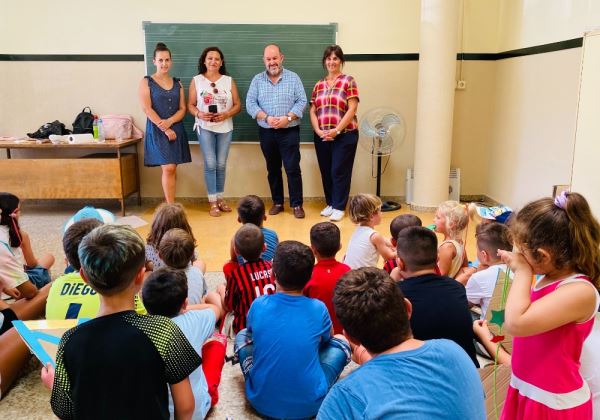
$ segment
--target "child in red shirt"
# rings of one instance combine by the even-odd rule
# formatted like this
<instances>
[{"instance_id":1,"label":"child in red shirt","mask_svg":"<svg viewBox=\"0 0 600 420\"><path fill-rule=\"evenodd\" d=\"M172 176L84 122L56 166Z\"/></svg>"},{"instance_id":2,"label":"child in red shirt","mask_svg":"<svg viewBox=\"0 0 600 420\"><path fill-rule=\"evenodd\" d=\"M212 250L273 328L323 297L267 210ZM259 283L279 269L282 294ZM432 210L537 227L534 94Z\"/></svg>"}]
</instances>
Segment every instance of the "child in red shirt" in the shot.
<instances>
[{"instance_id":1,"label":"child in red shirt","mask_svg":"<svg viewBox=\"0 0 600 420\"><path fill-rule=\"evenodd\" d=\"M334 289L338 280L342 275L351 270L348 265L338 262L335 258L336 253L341 249L340 234L339 228L334 224L330 222L321 222L312 227L310 233L311 248L317 260L317 264L314 266L311 278L304 288L303 292L305 296L321 300L327 307L333 326L334 334L341 334L343 329L335 314L332 301Z\"/></svg>"},{"instance_id":2,"label":"child in red shirt","mask_svg":"<svg viewBox=\"0 0 600 420\"><path fill-rule=\"evenodd\" d=\"M265 249L264 235L260 228L253 224L247 223L238 230L234 238L234 245L235 253L243 258L246 262L240 265L236 258L229 261L224 265L223 270L226 280L226 285L219 286L217 290L222 297L224 310L234 313L233 330L236 334L242 329L246 327L246 317L252 303L259 296L275 293L275 280L272 275L272 267L270 262L262 259L261 254Z\"/></svg>"},{"instance_id":3,"label":"child in red shirt","mask_svg":"<svg viewBox=\"0 0 600 420\"><path fill-rule=\"evenodd\" d=\"M394 218L390 224L391 242L395 249L397 245L397 239L398 235L402 229L413 226L422 226L422 221L418 216L411 214L402 214ZM388 274L391 274L392 270L397 267L397 258L393 258L386 261L383 268Z\"/></svg>"}]
</instances>

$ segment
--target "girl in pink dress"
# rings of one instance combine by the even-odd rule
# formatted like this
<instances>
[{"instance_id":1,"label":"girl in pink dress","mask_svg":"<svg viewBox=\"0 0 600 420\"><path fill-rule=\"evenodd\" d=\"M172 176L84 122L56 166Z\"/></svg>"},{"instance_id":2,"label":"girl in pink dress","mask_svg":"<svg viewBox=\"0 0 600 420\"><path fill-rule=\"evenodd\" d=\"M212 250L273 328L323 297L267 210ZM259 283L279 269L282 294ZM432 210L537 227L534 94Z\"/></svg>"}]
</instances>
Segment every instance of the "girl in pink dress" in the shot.
<instances>
[{"instance_id":1,"label":"girl in pink dress","mask_svg":"<svg viewBox=\"0 0 600 420\"><path fill-rule=\"evenodd\" d=\"M580 374L580 357L583 343L592 329L599 302L598 290L600 273L600 226L593 216L585 198L578 193L563 193L555 199L545 198L527 204L511 221L511 229L518 252L498 251L503 261L515 272L513 283L506 302L504 329L514 336L511 381L501 419L592 419L591 391ZM531 282L534 274L541 275L531 288Z\"/></svg>"}]
</instances>

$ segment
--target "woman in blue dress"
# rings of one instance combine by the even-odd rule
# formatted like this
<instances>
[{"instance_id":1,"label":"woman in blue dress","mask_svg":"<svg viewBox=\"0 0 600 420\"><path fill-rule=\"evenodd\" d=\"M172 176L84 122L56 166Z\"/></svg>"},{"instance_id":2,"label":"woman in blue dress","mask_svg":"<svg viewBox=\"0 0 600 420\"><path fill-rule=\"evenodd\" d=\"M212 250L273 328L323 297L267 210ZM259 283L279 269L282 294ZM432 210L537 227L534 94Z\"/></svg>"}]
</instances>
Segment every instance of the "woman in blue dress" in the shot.
<instances>
[{"instance_id":1,"label":"woman in blue dress","mask_svg":"<svg viewBox=\"0 0 600 420\"><path fill-rule=\"evenodd\" d=\"M170 76L169 71L172 64L170 51L165 44L158 42L153 54L153 63L156 67L156 71L153 75L144 77L139 86L139 97L143 111L147 116L147 120L144 147L144 166L162 166L162 185L166 202L173 203L175 198L176 174L176 168L178 164L192 162L187 137L182 123L186 110L184 91L179 79Z\"/></svg>"}]
</instances>

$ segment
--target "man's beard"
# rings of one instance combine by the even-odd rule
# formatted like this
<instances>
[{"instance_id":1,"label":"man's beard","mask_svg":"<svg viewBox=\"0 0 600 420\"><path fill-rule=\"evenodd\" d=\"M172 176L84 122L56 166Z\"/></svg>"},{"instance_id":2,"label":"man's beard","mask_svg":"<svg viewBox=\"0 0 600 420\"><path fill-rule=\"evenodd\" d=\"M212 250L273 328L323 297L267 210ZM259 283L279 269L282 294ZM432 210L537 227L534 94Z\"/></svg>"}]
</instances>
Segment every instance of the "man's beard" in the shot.
<instances>
[{"instance_id":1,"label":"man's beard","mask_svg":"<svg viewBox=\"0 0 600 420\"><path fill-rule=\"evenodd\" d=\"M269 66L268 71L269 75L274 76L278 76L281 74L282 68L281 66Z\"/></svg>"}]
</instances>

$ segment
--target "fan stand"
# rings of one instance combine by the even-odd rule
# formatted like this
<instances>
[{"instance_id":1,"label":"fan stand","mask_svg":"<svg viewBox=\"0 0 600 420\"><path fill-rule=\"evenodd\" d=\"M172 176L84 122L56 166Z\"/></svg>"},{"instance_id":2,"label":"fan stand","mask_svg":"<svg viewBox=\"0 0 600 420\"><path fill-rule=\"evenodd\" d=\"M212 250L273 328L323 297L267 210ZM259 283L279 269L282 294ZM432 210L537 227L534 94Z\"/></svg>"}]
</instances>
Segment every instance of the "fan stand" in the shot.
<instances>
[{"instance_id":1,"label":"fan stand","mask_svg":"<svg viewBox=\"0 0 600 420\"><path fill-rule=\"evenodd\" d=\"M381 198L381 172L382 154L377 152L377 166L376 189L376 195ZM386 212L399 210L401 208L401 204L393 201L383 201L382 199L382 203L381 210L382 212ZM376 136L377 141L381 144L381 138Z\"/></svg>"}]
</instances>

